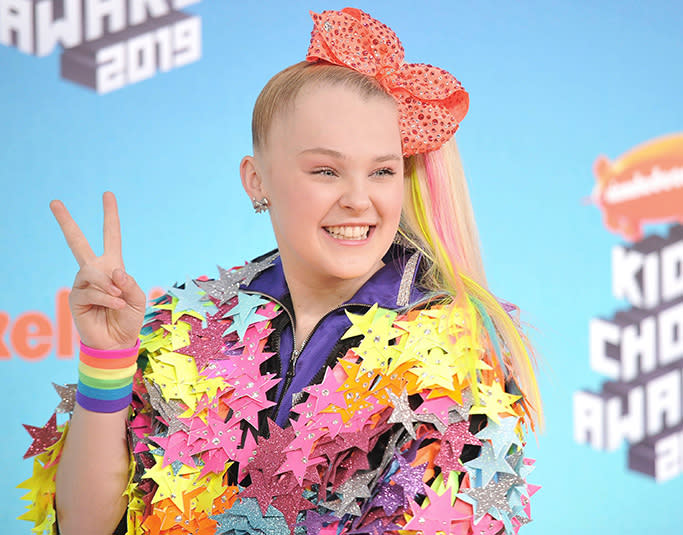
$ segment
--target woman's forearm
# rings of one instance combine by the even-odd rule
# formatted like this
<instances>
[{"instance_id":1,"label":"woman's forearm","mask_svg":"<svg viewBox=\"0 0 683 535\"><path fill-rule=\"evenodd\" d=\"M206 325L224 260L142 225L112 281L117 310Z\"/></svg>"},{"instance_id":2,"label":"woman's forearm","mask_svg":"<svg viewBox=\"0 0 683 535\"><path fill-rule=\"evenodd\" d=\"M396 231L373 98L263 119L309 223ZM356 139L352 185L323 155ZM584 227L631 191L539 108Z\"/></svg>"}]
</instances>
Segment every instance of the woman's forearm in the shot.
<instances>
[{"instance_id":1,"label":"woman's forearm","mask_svg":"<svg viewBox=\"0 0 683 535\"><path fill-rule=\"evenodd\" d=\"M97 413L88 411L76 404L64 445L56 475L56 507L61 535L112 535L126 508L127 500L123 495L129 476L129 454L126 436L126 420L128 408L112 413Z\"/></svg>"}]
</instances>

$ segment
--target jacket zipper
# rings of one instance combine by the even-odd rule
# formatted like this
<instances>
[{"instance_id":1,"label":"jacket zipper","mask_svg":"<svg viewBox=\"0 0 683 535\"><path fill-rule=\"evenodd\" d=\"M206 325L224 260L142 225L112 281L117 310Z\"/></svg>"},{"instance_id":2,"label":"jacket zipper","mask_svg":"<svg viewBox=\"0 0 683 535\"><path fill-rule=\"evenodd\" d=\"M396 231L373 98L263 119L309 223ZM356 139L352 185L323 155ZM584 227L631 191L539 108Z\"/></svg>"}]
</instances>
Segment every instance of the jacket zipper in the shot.
<instances>
[{"instance_id":1,"label":"jacket zipper","mask_svg":"<svg viewBox=\"0 0 683 535\"><path fill-rule=\"evenodd\" d=\"M280 398L277 403L278 403L278 408L295 375L295 367L299 357L303 351L305 346L326 317L338 310L345 309L346 307L355 306L363 307L368 309L372 307L366 304L356 303L345 303L345 304L337 306L331 309L321 317L304 340L298 350L294 344L294 346L285 378L285 380ZM294 331L294 323L292 323L293 331L293 342L295 345Z\"/></svg>"},{"instance_id":2,"label":"jacket zipper","mask_svg":"<svg viewBox=\"0 0 683 535\"><path fill-rule=\"evenodd\" d=\"M279 398L276 403L275 407L279 408L283 398L290 386L295 374L295 367L299 357L307 343L325 318L335 311L348 307L353 306L363 307L368 309L372 306L364 303L347 303L335 307L330 310L321 317L299 347L297 348L295 332L295 322L291 313L280 301L269 295L258 291L250 290L240 290L246 293L260 295L275 302L287 313L292 327L293 349L289 359L287 371L284 378L284 383Z\"/></svg>"}]
</instances>

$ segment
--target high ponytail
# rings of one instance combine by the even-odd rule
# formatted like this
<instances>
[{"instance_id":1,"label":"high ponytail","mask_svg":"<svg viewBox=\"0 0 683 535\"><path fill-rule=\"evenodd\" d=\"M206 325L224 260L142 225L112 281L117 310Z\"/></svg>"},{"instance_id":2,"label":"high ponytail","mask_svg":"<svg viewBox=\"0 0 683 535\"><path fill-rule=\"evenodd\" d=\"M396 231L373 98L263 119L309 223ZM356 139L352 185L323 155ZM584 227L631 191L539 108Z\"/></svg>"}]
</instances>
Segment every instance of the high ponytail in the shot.
<instances>
[{"instance_id":1,"label":"high ponytail","mask_svg":"<svg viewBox=\"0 0 683 535\"><path fill-rule=\"evenodd\" d=\"M479 332L482 325L489 337L496 359L494 369L498 371L499 379L505 382L510 371L522 393L533 421L541 425L543 421L542 405L534 370L535 362L532 348L513 313L517 309L507 303L503 304L489 292L480 251L478 234L466 182L455 139L451 138L438 150L412 156L406 159L406 194L400 230L402 237L423 254L429 262L429 266L420 283L435 296L475 311L468 327L471 333Z\"/></svg>"}]
</instances>

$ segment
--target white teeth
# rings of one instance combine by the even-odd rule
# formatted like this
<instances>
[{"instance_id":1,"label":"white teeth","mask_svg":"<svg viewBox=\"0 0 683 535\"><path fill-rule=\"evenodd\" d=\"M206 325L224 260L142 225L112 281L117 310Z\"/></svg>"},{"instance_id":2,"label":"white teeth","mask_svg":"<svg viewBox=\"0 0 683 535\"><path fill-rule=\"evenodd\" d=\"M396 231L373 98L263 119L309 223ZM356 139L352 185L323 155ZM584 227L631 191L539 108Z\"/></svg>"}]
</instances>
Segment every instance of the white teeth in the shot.
<instances>
[{"instance_id":1,"label":"white teeth","mask_svg":"<svg viewBox=\"0 0 683 535\"><path fill-rule=\"evenodd\" d=\"M370 227L366 225L362 226L337 226L325 227L325 229L329 234L338 239L355 240L362 240L366 238Z\"/></svg>"}]
</instances>

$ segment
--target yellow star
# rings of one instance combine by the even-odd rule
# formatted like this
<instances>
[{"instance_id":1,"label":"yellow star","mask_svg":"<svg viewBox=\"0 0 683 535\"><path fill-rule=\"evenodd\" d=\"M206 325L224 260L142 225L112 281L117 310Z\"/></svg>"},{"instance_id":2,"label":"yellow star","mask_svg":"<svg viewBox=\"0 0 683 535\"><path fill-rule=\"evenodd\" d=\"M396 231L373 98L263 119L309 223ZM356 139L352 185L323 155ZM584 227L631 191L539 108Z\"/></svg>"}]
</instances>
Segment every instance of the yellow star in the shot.
<instances>
[{"instance_id":1,"label":"yellow star","mask_svg":"<svg viewBox=\"0 0 683 535\"><path fill-rule=\"evenodd\" d=\"M220 496L227 490L227 486L223 482L225 471L220 474L216 474L210 473L202 479L197 482L206 486L205 491L201 493L194 498L196 504L196 508L209 514L212 514L213 505L213 501ZM233 463L229 461L226 465L226 471Z\"/></svg>"},{"instance_id":2,"label":"yellow star","mask_svg":"<svg viewBox=\"0 0 683 535\"><path fill-rule=\"evenodd\" d=\"M453 378L458 370L451 361L450 355L446 354L440 347L434 347L427 353L422 361L410 370L418 376L418 384L421 389L429 389L437 387L448 389L453 385Z\"/></svg>"},{"instance_id":3,"label":"yellow star","mask_svg":"<svg viewBox=\"0 0 683 535\"><path fill-rule=\"evenodd\" d=\"M398 313L381 308L375 303L365 314L358 315L347 312L347 316L352 324L342 338L347 338L359 335L363 336L360 345L353 351L363 359L361 363L361 371L370 371L374 370L385 371L389 362L399 354L391 342L401 332L392 325Z\"/></svg>"},{"instance_id":4,"label":"yellow star","mask_svg":"<svg viewBox=\"0 0 683 535\"><path fill-rule=\"evenodd\" d=\"M214 397L219 389L223 389L229 386L222 378L206 378L198 374L196 363L193 357L179 353L169 352L161 352L160 354L149 359L151 370L146 374L146 378L159 386L166 400L177 399L183 401L193 411L202 395L206 393L210 398Z\"/></svg>"},{"instance_id":5,"label":"yellow star","mask_svg":"<svg viewBox=\"0 0 683 535\"><path fill-rule=\"evenodd\" d=\"M478 396L474 396L474 404L470 410L470 414L484 414L496 423L500 423L500 414L505 414L515 416L517 415L512 408L512 404L516 401L521 398L521 396L509 394L505 392L498 382L494 382L491 384L478 384Z\"/></svg>"},{"instance_id":6,"label":"yellow star","mask_svg":"<svg viewBox=\"0 0 683 535\"><path fill-rule=\"evenodd\" d=\"M141 349L146 349L148 352L153 353L162 349L167 350L171 350L171 337L166 335L166 331L162 329L158 329L148 334L140 336L141 344Z\"/></svg>"},{"instance_id":7,"label":"yellow star","mask_svg":"<svg viewBox=\"0 0 683 535\"><path fill-rule=\"evenodd\" d=\"M189 333L191 329L191 325L186 322L180 321L172 325L166 324L161 326L162 328L171 334L171 347L173 351L177 350L190 345L190 338Z\"/></svg>"},{"instance_id":8,"label":"yellow star","mask_svg":"<svg viewBox=\"0 0 683 535\"><path fill-rule=\"evenodd\" d=\"M438 328L438 320L425 314L424 311L420 311L415 318L403 321L397 321L395 325L403 331L396 349L400 354L393 360L389 369L389 373L407 362L414 363L424 361L428 356L429 352L433 349L444 345L443 334L439 333Z\"/></svg>"},{"instance_id":9,"label":"yellow star","mask_svg":"<svg viewBox=\"0 0 683 535\"><path fill-rule=\"evenodd\" d=\"M184 504L183 495L197 487L197 477L200 471L199 467L193 468L183 464L176 475L171 465L163 467L163 456L153 455L156 462L154 466L146 470L142 477L152 479L158 484L158 488L152 501L153 504L167 498L172 500L176 507L182 510Z\"/></svg>"},{"instance_id":10,"label":"yellow star","mask_svg":"<svg viewBox=\"0 0 683 535\"><path fill-rule=\"evenodd\" d=\"M451 338L452 343L447 350L454 360L454 364L457 368L456 375L461 384L466 384L473 385L477 383L477 370L489 370L492 368L483 360L484 352L474 335L464 334L456 339Z\"/></svg>"},{"instance_id":11,"label":"yellow star","mask_svg":"<svg viewBox=\"0 0 683 535\"><path fill-rule=\"evenodd\" d=\"M427 395L427 399L442 397L446 396L450 398L455 402L461 405L463 404L462 394L463 386L459 381L456 374L452 378L452 385L446 388L437 386L431 389Z\"/></svg>"}]
</instances>

